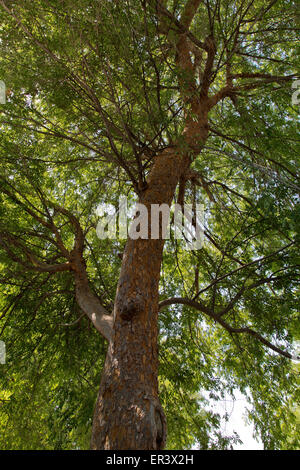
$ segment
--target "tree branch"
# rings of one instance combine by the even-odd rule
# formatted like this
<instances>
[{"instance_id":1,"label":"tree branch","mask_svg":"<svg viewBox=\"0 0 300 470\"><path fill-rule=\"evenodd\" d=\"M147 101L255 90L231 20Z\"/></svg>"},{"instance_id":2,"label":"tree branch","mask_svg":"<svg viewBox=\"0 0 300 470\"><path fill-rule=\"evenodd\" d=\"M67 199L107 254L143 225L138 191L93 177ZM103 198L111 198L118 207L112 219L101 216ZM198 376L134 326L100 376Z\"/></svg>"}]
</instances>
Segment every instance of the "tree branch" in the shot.
<instances>
[{"instance_id":1,"label":"tree branch","mask_svg":"<svg viewBox=\"0 0 300 470\"><path fill-rule=\"evenodd\" d=\"M156 2L158 7L158 13L163 15L170 19L174 24L179 32L181 33L185 33L192 43L193 43L197 46L202 49L207 50L207 45L203 42L198 40L181 21L177 20L175 16L163 5L161 1L157 0ZM189 20L193 9L194 8L191 8L191 12L187 15L187 24Z\"/></svg>"},{"instance_id":2,"label":"tree branch","mask_svg":"<svg viewBox=\"0 0 300 470\"><path fill-rule=\"evenodd\" d=\"M0 234L0 244L4 249L12 260L20 264L26 268L26 269L41 272L48 272L52 273L66 271L71 271L71 266L69 262L60 264L52 264L42 263L29 248L22 244L14 235L2 232ZM10 244L21 250L21 251L26 257L30 264L27 263L21 258L12 251L9 245Z\"/></svg>"},{"instance_id":3,"label":"tree branch","mask_svg":"<svg viewBox=\"0 0 300 470\"><path fill-rule=\"evenodd\" d=\"M182 298L178 298L174 297L163 301L159 303L159 310L169 305L176 304L180 304L187 305L200 311L204 313L218 323L231 334L238 334L245 333L255 338L264 345L270 349L287 358L292 359L300 359L300 357L295 357L289 353L271 343L258 333L252 329L247 327L237 328L233 327L226 322L216 314L211 311L205 306L201 303L190 299Z\"/></svg>"},{"instance_id":4,"label":"tree branch","mask_svg":"<svg viewBox=\"0 0 300 470\"><path fill-rule=\"evenodd\" d=\"M183 26L188 30L190 26L195 15L196 14L199 7L200 3L202 3L202 0L187 0L187 1L183 10L180 20Z\"/></svg>"},{"instance_id":5,"label":"tree branch","mask_svg":"<svg viewBox=\"0 0 300 470\"><path fill-rule=\"evenodd\" d=\"M100 300L92 291L89 285L83 253L84 245L84 234L79 222L71 212L55 203L49 201L45 201L49 207L53 208L55 212L58 212L67 217L74 231L75 237L73 249L70 253L66 249L62 249L62 255L68 259L68 263L56 264L52 264L42 263L31 250L20 241L17 237L12 234L4 232L0 232L0 244L11 259L21 265L26 269L41 272L48 272L53 273L65 271L69 271L73 272L75 283L75 293L77 302L81 309L89 318L97 330L109 341L112 333L113 318L101 304ZM62 246L64 248L60 235L50 215L50 222L46 222L43 218L38 215L7 190L2 190L10 197L43 226L47 228L55 234L57 239L57 246ZM14 252L11 246L17 248L27 258L27 262Z\"/></svg>"},{"instance_id":6,"label":"tree branch","mask_svg":"<svg viewBox=\"0 0 300 470\"><path fill-rule=\"evenodd\" d=\"M216 105L220 101L227 97L235 96L237 94L243 91L253 90L261 87L267 84L276 82L279 83L286 81L290 81L297 76L294 74L287 76L270 76L259 81L252 82L244 85L234 86L229 86L227 85L219 90L217 93L210 97L209 101L209 105L210 109ZM234 78L234 75L230 76ZM246 77L240 77L243 78L248 78ZM244 75L243 73L239 75Z\"/></svg>"}]
</instances>

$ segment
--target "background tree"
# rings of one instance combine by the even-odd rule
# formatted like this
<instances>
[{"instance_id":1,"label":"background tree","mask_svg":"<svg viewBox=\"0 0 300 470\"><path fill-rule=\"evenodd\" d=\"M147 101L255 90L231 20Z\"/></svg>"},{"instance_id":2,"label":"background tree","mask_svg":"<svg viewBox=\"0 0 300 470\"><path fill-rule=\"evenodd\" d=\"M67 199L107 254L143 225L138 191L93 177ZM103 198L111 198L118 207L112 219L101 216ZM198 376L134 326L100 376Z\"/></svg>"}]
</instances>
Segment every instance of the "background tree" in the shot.
<instances>
[{"instance_id":1,"label":"background tree","mask_svg":"<svg viewBox=\"0 0 300 470\"><path fill-rule=\"evenodd\" d=\"M253 405L252 418L266 448L283 448L285 430L294 425L292 402L297 401L296 374L290 370L294 339L300 338L295 298L299 289L299 222L296 106L291 103L291 84L296 75L297 14L295 2L242 0L132 1L12 1L1 1L1 73L9 91L7 104L0 107L1 207L1 338L7 342L8 362L1 369L2 392L0 417L4 431L0 439L4 448L87 448L98 375L102 368L101 384L95 408L91 440L93 449L162 449L167 437L164 406L169 424L168 448L188 447L198 441L200 448L227 448L232 437L220 434L220 416L205 411L205 400L200 391L208 391L211 399L222 399L225 393L241 390ZM203 203L206 211L205 244L201 250L187 252L179 240L97 240L95 229L98 220L95 207L104 202L116 204L121 194L146 205L176 202Z\"/></svg>"}]
</instances>

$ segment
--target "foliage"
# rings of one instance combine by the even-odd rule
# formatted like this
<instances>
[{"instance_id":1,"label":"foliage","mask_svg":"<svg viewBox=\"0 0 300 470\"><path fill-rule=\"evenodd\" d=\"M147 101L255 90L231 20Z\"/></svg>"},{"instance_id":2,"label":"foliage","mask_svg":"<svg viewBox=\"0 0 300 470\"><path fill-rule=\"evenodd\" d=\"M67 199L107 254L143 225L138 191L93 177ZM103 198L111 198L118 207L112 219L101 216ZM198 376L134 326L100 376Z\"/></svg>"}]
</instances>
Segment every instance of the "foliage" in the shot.
<instances>
[{"instance_id":1,"label":"foliage","mask_svg":"<svg viewBox=\"0 0 300 470\"><path fill-rule=\"evenodd\" d=\"M189 80L176 65L176 18L180 17L186 2L175 0L161 2L170 14L160 18L155 2L139 1L9 1L0 1L0 71L8 90L6 105L0 105L0 291L0 331L7 348L7 363L0 366L0 447L4 449L88 449L92 415L107 345L76 304L72 273L48 268L66 263L59 241L70 251L74 241L74 230L69 213L79 221L85 236L84 256L92 290L108 310L112 309L125 240L99 240L96 235L97 207L103 202L115 205L123 193L133 201L152 167L155 156L181 138L189 105L182 97L179 84ZM293 352L294 342L300 339L298 308L299 288L299 235L300 221L298 163L297 108L291 101L291 81L297 69L297 18L295 1L208 0L201 3L190 30L200 42L213 33L216 49L209 85L210 96L215 96L234 75L235 91L217 101L209 114L209 138L191 166L199 177L186 181L185 202L205 204L205 244L200 251L186 251L179 240L172 239L165 244L160 287L161 300L183 297L198 302L235 329L249 327L283 352ZM168 419L168 449L199 447L203 449L229 448L238 438L221 434L219 415L206 410L206 392L216 401L239 389L253 405L248 415L266 449L299 448L299 425L295 417L299 394L297 383L299 373L289 358L274 351L250 334L232 332L208 315L188 305L175 304L161 309L159 321L160 335L160 394ZM198 71L198 89L203 83L208 52L204 50L202 60L195 54L193 62Z\"/></svg>"}]
</instances>

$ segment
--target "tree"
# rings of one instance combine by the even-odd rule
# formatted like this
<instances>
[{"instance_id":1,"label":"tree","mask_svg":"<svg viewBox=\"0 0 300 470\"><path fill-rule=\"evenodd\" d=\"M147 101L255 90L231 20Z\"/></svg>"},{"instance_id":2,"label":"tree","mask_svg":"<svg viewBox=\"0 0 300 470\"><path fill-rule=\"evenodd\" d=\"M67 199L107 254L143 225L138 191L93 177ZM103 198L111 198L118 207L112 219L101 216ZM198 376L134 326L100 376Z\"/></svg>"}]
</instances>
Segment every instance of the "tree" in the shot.
<instances>
[{"instance_id":1,"label":"tree","mask_svg":"<svg viewBox=\"0 0 300 470\"><path fill-rule=\"evenodd\" d=\"M27 357L31 365L28 381L45 391L51 362L68 349L82 353L87 365L53 364L61 388L66 371L81 372L85 381L92 369L107 351L95 409L91 441L92 449L163 449L167 441L166 418L159 396L158 374L160 361L160 394L169 410L181 401L187 406L180 416L190 427L182 446L198 441L202 448L227 446L227 440L214 433L219 420L201 410L200 388L209 389L212 397L239 388L255 403L253 418L261 432L266 447L277 447L282 426L276 424L275 413L280 407L288 420L290 398L295 392L295 377L289 381L293 342L300 334L295 300L299 283L299 222L296 106L291 101L291 84L296 77L297 3L285 0L265 2L248 0L118 1L19 1L2 0L1 4L1 71L9 92L6 105L1 105L1 281L5 297L1 319L8 348L16 347L15 359ZM148 207L150 227L152 204L203 203L206 209L205 245L201 250L186 252L179 240L141 239L97 241L95 209L100 202L116 203L122 193ZM44 428L50 430L56 414L43 397ZM10 365L18 383L25 379L23 362ZM55 406L61 411L71 397L58 397L52 382ZM8 414L20 409L13 404L16 392L4 398ZM70 429L75 428L76 411L67 420ZM98 332L91 334L85 316ZM270 425L264 430L267 416ZM181 439L177 429L175 441Z\"/></svg>"}]
</instances>

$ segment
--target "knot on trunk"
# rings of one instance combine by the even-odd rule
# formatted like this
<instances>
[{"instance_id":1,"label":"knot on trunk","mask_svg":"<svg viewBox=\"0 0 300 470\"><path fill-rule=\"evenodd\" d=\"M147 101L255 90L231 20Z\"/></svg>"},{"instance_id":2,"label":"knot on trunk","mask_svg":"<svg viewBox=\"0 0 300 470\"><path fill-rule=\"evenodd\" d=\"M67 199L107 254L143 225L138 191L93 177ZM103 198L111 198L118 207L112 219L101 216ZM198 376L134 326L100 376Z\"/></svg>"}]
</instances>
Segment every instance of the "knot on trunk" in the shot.
<instances>
[{"instance_id":1,"label":"knot on trunk","mask_svg":"<svg viewBox=\"0 0 300 470\"><path fill-rule=\"evenodd\" d=\"M137 293L132 297L130 297L126 298L120 307L120 315L123 320L125 320L130 321L133 317L137 316L145 310L145 301L144 297L141 293Z\"/></svg>"}]
</instances>

